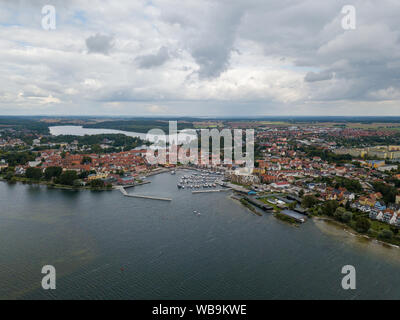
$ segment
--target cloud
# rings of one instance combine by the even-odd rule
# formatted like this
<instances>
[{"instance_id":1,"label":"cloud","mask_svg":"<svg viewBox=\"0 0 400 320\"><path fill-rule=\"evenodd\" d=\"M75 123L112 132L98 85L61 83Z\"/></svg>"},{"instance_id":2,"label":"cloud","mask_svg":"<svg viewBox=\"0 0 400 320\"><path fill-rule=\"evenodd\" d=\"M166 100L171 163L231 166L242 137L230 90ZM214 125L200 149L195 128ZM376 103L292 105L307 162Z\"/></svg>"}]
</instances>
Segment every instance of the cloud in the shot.
<instances>
[{"instance_id":1,"label":"cloud","mask_svg":"<svg viewBox=\"0 0 400 320\"><path fill-rule=\"evenodd\" d=\"M114 45L114 40L113 36L103 35L98 33L92 36L91 36L86 39L86 45L89 53L101 53L107 55L108 55L110 51Z\"/></svg>"},{"instance_id":2,"label":"cloud","mask_svg":"<svg viewBox=\"0 0 400 320\"><path fill-rule=\"evenodd\" d=\"M395 88L391 86L390 87L376 91L371 92L370 94L373 99L380 100L400 100L400 88Z\"/></svg>"},{"instance_id":3,"label":"cloud","mask_svg":"<svg viewBox=\"0 0 400 320\"><path fill-rule=\"evenodd\" d=\"M179 24L181 28L180 33L185 49L188 50L198 65L197 72L200 78L213 78L217 77L228 68L230 56L234 48L237 30L240 24L241 18L245 12L246 8L243 4L220 1L198 3L190 1L186 3L179 2L179 6L173 6L166 8L161 17L167 22L173 24ZM180 10L171 10L176 7L180 7Z\"/></svg>"},{"instance_id":4,"label":"cloud","mask_svg":"<svg viewBox=\"0 0 400 320\"><path fill-rule=\"evenodd\" d=\"M333 73L328 71L324 71L322 72L316 73L312 72L308 72L305 77L304 80L308 82L312 82L328 80L332 79L333 75Z\"/></svg>"},{"instance_id":5,"label":"cloud","mask_svg":"<svg viewBox=\"0 0 400 320\"><path fill-rule=\"evenodd\" d=\"M9 1L3 1L0 16L0 113L57 113L96 114L118 112L125 114L158 114L164 110L150 106L164 106L169 114L188 115L329 114L333 107L339 112L350 114L360 113L399 114L400 28L398 22L400 7L392 0L353 0L358 21L355 30L343 30L341 26L343 0L314 1L310 0L239 0L204 0L102 1L53 1L57 14L57 29L50 32L41 29L41 8L45 1Z\"/></svg>"},{"instance_id":6,"label":"cloud","mask_svg":"<svg viewBox=\"0 0 400 320\"><path fill-rule=\"evenodd\" d=\"M158 51L157 53L153 54L143 55L136 57L135 61L137 62L140 68L147 69L163 65L170 57L168 50L166 47L161 47Z\"/></svg>"}]
</instances>

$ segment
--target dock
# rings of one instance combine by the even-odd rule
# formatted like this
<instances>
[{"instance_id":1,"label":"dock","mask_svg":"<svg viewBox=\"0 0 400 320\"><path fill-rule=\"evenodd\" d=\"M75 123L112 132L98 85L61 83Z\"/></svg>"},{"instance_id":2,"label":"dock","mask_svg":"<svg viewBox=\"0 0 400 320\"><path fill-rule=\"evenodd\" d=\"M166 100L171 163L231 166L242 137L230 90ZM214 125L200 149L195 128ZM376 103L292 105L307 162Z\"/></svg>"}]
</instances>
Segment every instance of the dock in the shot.
<instances>
[{"instance_id":1,"label":"dock","mask_svg":"<svg viewBox=\"0 0 400 320\"><path fill-rule=\"evenodd\" d=\"M121 193L126 196L127 194L128 196L128 194L123 186L116 186L115 189L120 190Z\"/></svg>"},{"instance_id":2,"label":"dock","mask_svg":"<svg viewBox=\"0 0 400 320\"><path fill-rule=\"evenodd\" d=\"M173 200L169 198L165 198L154 196L139 195L135 194L128 194L126 190L121 186L117 186L116 189L120 190L120 191L124 196L131 197L140 198L156 200L165 201L171 201Z\"/></svg>"},{"instance_id":3,"label":"dock","mask_svg":"<svg viewBox=\"0 0 400 320\"><path fill-rule=\"evenodd\" d=\"M248 193L250 190L238 185L232 184L234 183L227 182L225 185L237 192L244 194L248 194Z\"/></svg>"},{"instance_id":4,"label":"dock","mask_svg":"<svg viewBox=\"0 0 400 320\"><path fill-rule=\"evenodd\" d=\"M192 194L203 193L221 192L232 190L231 188L225 188L223 189L206 190L202 190L192 191Z\"/></svg>"},{"instance_id":5,"label":"dock","mask_svg":"<svg viewBox=\"0 0 400 320\"><path fill-rule=\"evenodd\" d=\"M132 194L126 194L125 196L129 197L142 198L156 200L167 201L171 201L173 200L169 198L165 198L153 196L140 195Z\"/></svg>"},{"instance_id":6,"label":"dock","mask_svg":"<svg viewBox=\"0 0 400 320\"><path fill-rule=\"evenodd\" d=\"M269 206L261 201L258 200L252 197L246 196L243 198L248 201L248 202L261 209L265 211L269 211L273 210L273 207Z\"/></svg>"},{"instance_id":7,"label":"dock","mask_svg":"<svg viewBox=\"0 0 400 320\"><path fill-rule=\"evenodd\" d=\"M283 210L279 213L289 217L290 217L294 219L298 222L304 223L306 220L306 216L302 214L300 214L292 210Z\"/></svg>"}]
</instances>

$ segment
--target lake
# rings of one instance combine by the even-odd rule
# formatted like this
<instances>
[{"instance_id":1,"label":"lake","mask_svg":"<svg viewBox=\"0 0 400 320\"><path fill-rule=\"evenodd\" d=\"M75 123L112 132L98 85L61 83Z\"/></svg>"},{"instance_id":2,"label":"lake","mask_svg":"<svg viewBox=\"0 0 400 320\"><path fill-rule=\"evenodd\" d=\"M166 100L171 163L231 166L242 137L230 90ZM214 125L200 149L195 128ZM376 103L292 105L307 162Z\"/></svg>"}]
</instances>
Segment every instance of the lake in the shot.
<instances>
[{"instance_id":1,"label":"lake","mask_svg":"<svg viewBox=\"0 0 400 320\"><path fill-rule=\"evenodd\" d=\"M55 136L62 135L71 135L82 136L86 135L107 134L123 134L127 136L134 137L138 137L144 140L149 140L150 142L159 141L164 141L170 137L166 131L164 135L158 135L126 131L110 129L96 128L85 128L82 126L50 126L49 128L50 134ZM185 134L185 130L181 130L178 135L178 143L182 143L188 140L189 141L193 139L193 135L186 133ZM176 142L175 137L173 137L169 143Z\"/></svg>"},{"instance_id":2,"label":"lake","mask_svg":"<svg viewBox=\"0 0 400 320\"><path fill-rule=\"evenodd\" d=\"M176 185L184 171L179 171L174 175L166 173L147 178L151 183L126 190L139 194L172 198L171 202L125 197L118 190L101 192L52 189L45 186L0 183L0 299L384 299L400 299L400 278L397 273L400 266L400 249L384 246L349 234L341 228L322 221L309 220L299 227L294 227L275 218L269 213L257 216L231 198L228 193L213 193L193 194L188 190L178 190ZM57 289L48 291L41 289L41 267L48 264L54 265L57 271ZM346 290L341 289L341 270L344 265L352 265L356 268L357 290ZM193 210L200 211L201 215L194 214Z\"/></svg>"}]
</instances>

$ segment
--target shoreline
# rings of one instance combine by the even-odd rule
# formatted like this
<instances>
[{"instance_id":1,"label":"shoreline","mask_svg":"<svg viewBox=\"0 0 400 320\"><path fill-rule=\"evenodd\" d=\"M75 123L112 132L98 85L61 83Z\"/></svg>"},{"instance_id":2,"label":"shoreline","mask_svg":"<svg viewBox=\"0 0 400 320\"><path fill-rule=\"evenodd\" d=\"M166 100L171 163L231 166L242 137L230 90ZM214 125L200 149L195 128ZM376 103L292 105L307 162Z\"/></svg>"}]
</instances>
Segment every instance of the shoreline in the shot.
<instances>
[{"instance_id":1,"label":"shoreline","mask_svg":"<svg viewBox=\"0 0 400 320\"><path fill-rule=\"evenodd\" d=\"M8 184L19 183L25 185L31 185L46 186L50 188L57 189L72 190L76 190L76 191L80 190L99 191L112 191L115 189L113 188L94 188L83 186L74 186L62 185L54 184L44 181L34 181L18 180L10 181L0 177L0 181Z\"/></svg>"},{"instance_id":2,"label":"shoreline","mask_svg":"<svg viewBox=\"0 0 400 320\"><path fill-rule=\"evenodd\" d=\"M366 234L362 234L358 232L346 224L327 216L312 216L310 220L327 222L335 225L338 227L342 228L343 231L351 235L368 240L372 242L377 243L383 246L387 246L393 248L400 249L400 246L384 241L378 239L370 236ZM78 191L82 190L95 191L113 191L118 189L117 186L112 185L112 188L93 188L85 186L73 186L52 184L52 183L45 181L35 181L19 180L9 181L0 176L0 181L10 184L15 183L20 183L26 185L33 185L46 186L53 189L68 190ZM141 178L145 178L164 173L172 172L170 171L174 170L192 170L196 171L196 168L190 168L183 166L172 168L162 168L158 170L146 173ZM235 202L240 206L245 208L252 213L258 216L262 216L262 214L254 211L246 205L241 202L240 199L234 198L231 195L229 198ZM274 213L273 216L288 225L295 225L297 224L278 218ZM132 187L150 183L150 181L143 181L138 183L130 186Z\"/></svg>"},{"instance_id":3,"label":"shoreline","mask_svg":"<svg viewBox=\"0 0 400 320\"><path fill-rule=\"evenodd\" d=\"M389 246L393 248L400 249L400 246L387 242L377 239L366 234L362 234L353 229L347 225L339 221L337 221L329 217L318 217L314 216L313 215L312 220L327 222L334 224L338 227L341 227L343 231L351 235L356 237L365 239L375 243L377 243L383 246Z\"/></svg>"},{"instance_id":4,"label":"shoreline","mask_svg":"<svg viewBox=\"0 0 400 320\"><path fill-rule=\"evenodd\" d=\"M325 224L332 228L329 223L341 228L346 233L356 237L368 240L371 242L377 243L383 246L400 249L400 246L372 237L366 234L362 234L351 228L351 227L344 223L327 216L312 216L310 220L314 222L317 221L328 222ZM52 184L46 181L33 181L19 180L9 181L0 176L0 181L8 184L19 183L26 185L31 185L46 186L53 189L68 190L78 191L82 190L93 191L113 191L118 190L117 186L112 186L112 188L97 188L97 189L85 186L73 186ZM163 173L167 173L173 170L181 169L188 170L193 170L193 168L181 168L183 167L171 169L164 168L154 172L150 172L144 175L143 178L149 177ZM258 216L262 216L263 214L254 211L246 205L242 203L239 199L231 195L229 198L245 209ZM274 213L273 215L276 219L288 225L298 227L297 223L292 223L279 218ZM143 181L132 186L137 186L150 183L150 181Z\"/></svg>"},{"instance_id":5,"label":"shoreline","mask_svg":"<svg viewBox=\"0 0 400 320\"><path fill-rule=\"evenodd\" d=\"M56 184L46 181L23 180L27 178L21 178L11 181L4 178L0 176L0 181L10 184L15 183L20 183L26 185L40 185L55 189L72 190L78 190L101 191L111 191L116 190L116 186L113 185L111 188L93 188L86 186L73 186ZM165 173L171 171L168 169L162 169L157 171L148 173L143 175L142 178L150 177L158 174ZM132 187L150 183L150 181L143 181L129 186Z\"/></svg>"}]
</instances>

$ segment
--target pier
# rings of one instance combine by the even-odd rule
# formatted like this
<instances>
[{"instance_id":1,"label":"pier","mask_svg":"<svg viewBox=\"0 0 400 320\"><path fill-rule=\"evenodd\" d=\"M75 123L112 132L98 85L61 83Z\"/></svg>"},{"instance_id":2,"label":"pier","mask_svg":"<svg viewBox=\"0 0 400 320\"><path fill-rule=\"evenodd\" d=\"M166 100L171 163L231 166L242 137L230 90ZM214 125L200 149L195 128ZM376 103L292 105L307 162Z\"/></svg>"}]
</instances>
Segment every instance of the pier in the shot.
<instances>
[{"instance_id":1,"label":"pier","mask_svg":"<svg viewBox=\"0 0 400 320\"><path fill-rule=\"evenodd\" d=\"M172 201L172 199L168 198L164 198L152 196L141 195L131 194L126 194L125 196L138 198L142 198L155 200L168 201Z\"/></svg>"},{"instance_id":2,"label":"pier","mask_svg":"<svg viewBox=\"0 0 400 320\"><path fill-rule=\"evenodd\" d=\"M131 197L140 198L156 200L165 201L171 201L173 200L169 198L165 198L153 196L140 195L134 194L128 194L126 190L121 186L117 186L116 189L120 190L120 191L124 196Z\"/></svg>"},{"instance_id":3,"label":"pier","mask_svg":"<svg viewBox=\"0 0 400 320\"><path fill-rule=\"evenodd\" d=\"M224 188L226 189L222 189L206 190L202 190L192 191L192 194L203 193L219 192L222 192L232 190L231 188Z\"/></svg>"}]
</instances>

